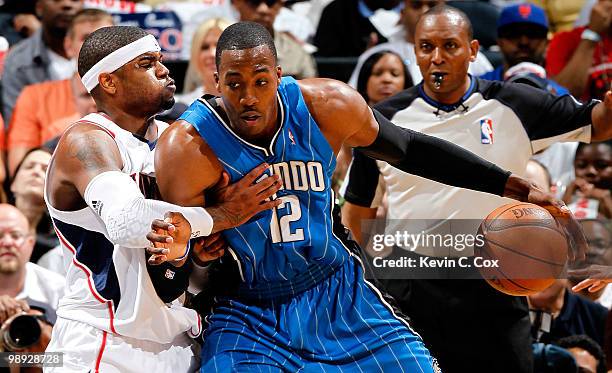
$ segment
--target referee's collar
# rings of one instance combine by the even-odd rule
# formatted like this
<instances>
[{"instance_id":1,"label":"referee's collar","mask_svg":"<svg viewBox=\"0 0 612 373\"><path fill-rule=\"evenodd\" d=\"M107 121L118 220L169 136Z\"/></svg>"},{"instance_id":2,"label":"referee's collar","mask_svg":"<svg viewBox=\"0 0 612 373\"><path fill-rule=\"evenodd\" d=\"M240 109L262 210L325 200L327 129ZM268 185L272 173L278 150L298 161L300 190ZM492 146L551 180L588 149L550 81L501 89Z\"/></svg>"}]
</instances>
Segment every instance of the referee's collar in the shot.
<instances>
[{"instance_id":1,"label":"referee's collar","mask_svg":"<svg viewBox=\"0 0 612 373\"><path fill-rule=\"evenodd\" d=\"M474 77L470 74L467 75L470 79L470 84L468 89L458 102L451 104L445 104L438 102L426 94L423 88L424 82L422 81L419 83L418 88L419 96L429 104L439 110L447 112L451 112L462 106L463 104L471 95L474 92L476 84Z\"/></svg>"}]
</instances>

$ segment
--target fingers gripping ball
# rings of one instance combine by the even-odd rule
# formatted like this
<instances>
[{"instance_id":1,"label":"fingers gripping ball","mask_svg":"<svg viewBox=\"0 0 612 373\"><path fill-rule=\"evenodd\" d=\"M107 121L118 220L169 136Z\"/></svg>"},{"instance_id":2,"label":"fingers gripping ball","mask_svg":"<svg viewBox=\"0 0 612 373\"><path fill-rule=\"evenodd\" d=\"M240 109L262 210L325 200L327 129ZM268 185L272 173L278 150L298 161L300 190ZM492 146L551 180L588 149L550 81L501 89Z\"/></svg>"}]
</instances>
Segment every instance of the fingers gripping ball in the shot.
<instances>
[{"instance_id":1,"label":"fingers gripping ball","mask_svg":"<svg viewBox=\"0 0 612 373\"><path fill-rule=\"evenodd\" d=\"M533 294L548 288L563 271L566 265L569 245L563 229L550 213L545 208L529 203L513 203L504 205L494 210L484 219L479 228L479 234L484 235L483 244L475 246L475 255L484 259L497 260L498 267L480 268L480 273L490 285L499 291L510 295L521 296Z\"/></svg>"}]
</instances>

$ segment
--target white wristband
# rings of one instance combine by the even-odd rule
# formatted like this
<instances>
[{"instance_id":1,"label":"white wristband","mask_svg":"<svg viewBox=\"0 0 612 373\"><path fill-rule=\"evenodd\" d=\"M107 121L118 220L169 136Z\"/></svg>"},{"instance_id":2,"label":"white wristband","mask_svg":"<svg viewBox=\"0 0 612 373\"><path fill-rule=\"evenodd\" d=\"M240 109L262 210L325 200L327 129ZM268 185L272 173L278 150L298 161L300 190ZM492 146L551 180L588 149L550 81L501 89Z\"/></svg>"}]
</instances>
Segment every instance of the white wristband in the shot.
<instances>
[{"instance_id":1,"label":"white wristband","mask_svg":"<svg viewBox=\"0 0 612 373\"><path fill-rule=\"evenodd\" d=\"M596 32L587 28L588 29L584 29L581 35L581 39L592 41L596 43L601 41L602 40L600 35Z\"/></svg>"},{"instance_id":2,"label":"white wristband","mask_svg":"<svg viewBox=\"0 0 612 373\"><path fill-rule=\"evenodd\" d=\"M212 232L213 226L213 220L211 216L204 208L198 207L183 207L178 211L181 212L190 223L192 232L191 237L194 238L204 236L208 236Z\"/></svg>"}]
</instances>

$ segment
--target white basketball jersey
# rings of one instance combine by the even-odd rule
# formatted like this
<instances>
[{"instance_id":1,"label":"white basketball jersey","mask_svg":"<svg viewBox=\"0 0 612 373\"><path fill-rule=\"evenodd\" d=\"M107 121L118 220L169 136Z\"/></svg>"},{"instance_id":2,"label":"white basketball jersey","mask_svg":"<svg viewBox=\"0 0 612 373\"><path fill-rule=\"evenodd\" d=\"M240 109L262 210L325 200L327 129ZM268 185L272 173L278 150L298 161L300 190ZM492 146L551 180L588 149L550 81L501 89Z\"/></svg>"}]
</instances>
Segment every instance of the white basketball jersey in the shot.
<instances>
[{"instance_id":1,"label":"white basketball jersey","mask_svg":"<svg viewBox=\"0 0 612 373\"><path fill-rule=\"evenodd\" d=\"M103 330L125 336L161 343L170 343L184 331L196 337L201 331L201 321L197 313L178 304L167 305L159 297L147 270L145 249L128 248L112 244L103 222L96 212L90 207L75 211L60 211L51 206L47 197L47 185L45 189L45 199L64 253L64 263L67 270L65 295L60 301L57 313L60 317L86 323ZM94 113L86 116L75 124L89 123L99 126L115 139L123 162L123 172L131 176L140 187L154 174L153 144L140 140L131 133L121 128L102 113ZM168 125L157 121L149 130L158 132L156 138ZM121 193L121 190L109 190L108 193Z\"/></svg>"}]
</instances>

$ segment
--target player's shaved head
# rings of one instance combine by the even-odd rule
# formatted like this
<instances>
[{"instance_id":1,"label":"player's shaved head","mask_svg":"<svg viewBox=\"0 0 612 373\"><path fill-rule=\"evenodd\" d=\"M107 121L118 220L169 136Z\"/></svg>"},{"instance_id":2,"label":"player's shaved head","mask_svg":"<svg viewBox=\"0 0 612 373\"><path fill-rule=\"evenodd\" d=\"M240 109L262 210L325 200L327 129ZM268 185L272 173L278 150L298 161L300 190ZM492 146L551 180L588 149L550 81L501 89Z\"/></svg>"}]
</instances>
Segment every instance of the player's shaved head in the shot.
<instances>
[{"instance_id":1,"label":"player's shaved head","mask_svg":"<svg viewBox=\"0 0 612 373\"><path fill-rule=\"evenodd\" d=\"M442 15L446 16L448 21L453 27L465 29L470 42L473 38L473 28L471 22L466 14L462 11L456 8L442 4L443 5L438 5L432 8L422 15L418 22L417 21L416 29L418 29L420 24L427 22L435 22L435 17Z\"/></svg>"},{"instance_id":2,"label":"player's shaved head","mask_svg":"<svg viewBox=\"0 0 612 373\"><path fill-rule=\"evenodd\" d=\"M257 23L251 22L238 22L225 29L219 38L216 50L215 60L218 71L220 65L222 52L226 50L241 50L253 48L264 45L268 47L273 54L275 62L277 61L277 53L272 36L265 27Z\"/></svg>"},{"instance_id":3,"label":"player's shaved head","mask_svg":"<svg viewBox=\"0 0 612 373\"><path fill-rule=\"evenodd\" d=\"M137 27L127 26L112 26L101 28L91 33L84 42L79 54L78 61L78 74L82 77L99 61L106 56L122 47L148 35L147 32Z\"/></svg>"}]
</instances>

